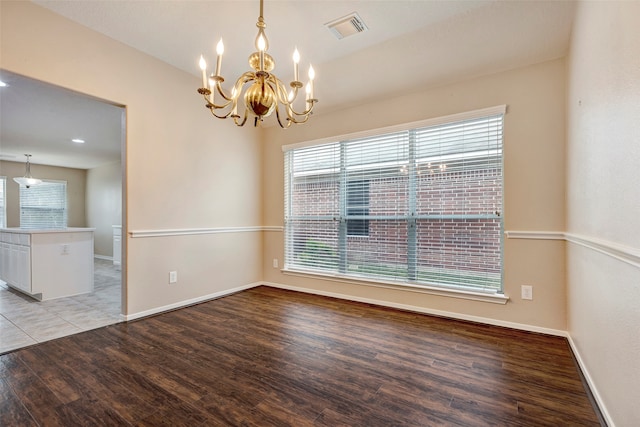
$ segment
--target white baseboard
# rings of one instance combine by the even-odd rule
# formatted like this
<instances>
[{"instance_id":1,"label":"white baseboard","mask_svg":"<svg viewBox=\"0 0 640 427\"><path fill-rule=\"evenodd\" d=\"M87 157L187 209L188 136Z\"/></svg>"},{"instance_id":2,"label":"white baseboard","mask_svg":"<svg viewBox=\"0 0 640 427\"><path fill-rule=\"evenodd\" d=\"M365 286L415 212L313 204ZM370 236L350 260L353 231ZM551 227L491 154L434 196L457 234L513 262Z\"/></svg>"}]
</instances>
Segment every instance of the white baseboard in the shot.
<instances>
[{"instance_id":1,"label":"white baseboard","mask_svg":"<svg viewBox=\"0 0 640 427\"><path fill-rule=\"evenodd\" d=\"M567 332L567 338L573 353L575 357L595 401L602 416L609 427L616 427L610 415L607 410L594 382L583 360L577 347L569 334Z\"/></svg>"},{"instance_id":2,"label":"white baseboard","mask_svg":"<svg viewBox=\"0 0 640 427\"><path fill-rule=\"evenodd\" d=\"M94 258L103 260L112 261L113 261L113 257L106 256L102 255L94 254Z\"/></svg>"},{"instance_id":3,"label":"white baseboard","mask_svg":"<svg viewBox=\"0 0 640 427\"><path fill-rule=\"evenodd\" d=\"M266 286L312 294L365 303L404 310L461 320L492 325L527 331L540 333L557 336L567 337L567 332L565 331L506 321L445 311L403 304L394 303L386 301L352 296L348 295L293 286L270 282L261 283Z\"/></svg>"},{"instance_id":4,"label":"white baseboard","mask_svg":"<svg viewBox=\"0 0 640 427\"><path fill-rule=\"evenodd\" d=\"M127 315L122 315L121 319L125 321L130 321L157 314L189 306L203 302L215 299L249 289L259 286L263 283L258 282L245 285L222 291L175 303Z\"/></svg>"}]
</instances>

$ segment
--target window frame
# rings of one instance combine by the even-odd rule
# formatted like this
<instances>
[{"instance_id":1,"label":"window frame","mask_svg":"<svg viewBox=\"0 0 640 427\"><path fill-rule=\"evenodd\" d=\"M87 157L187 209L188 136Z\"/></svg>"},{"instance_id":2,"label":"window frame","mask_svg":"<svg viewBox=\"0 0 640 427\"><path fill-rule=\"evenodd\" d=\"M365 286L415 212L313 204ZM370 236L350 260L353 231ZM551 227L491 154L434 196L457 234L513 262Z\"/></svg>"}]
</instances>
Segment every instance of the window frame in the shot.
<instances>
[{"instance_id":1,"label":"window frame","mask_svg":"<svg viewBox=\"0 0 640 427\"><path fill-rule=\"evenodd\" d=\"M487 118L500 115L500 177L499 188L501 197L499 207L496 214L499 224L499 245L500 257L499 288L483 289L471 286L460 288L464 291L486 293L502 294L504 286L503 279L504 258L502 254L503 250L503 240L502 235L504 221L501 215L502 211L504 188L502 177L504 155L503 146L504 136L502 132L506 110L506 105L495 107L421 121L333 138L283 146L284 154L301 148L314 147L329 144L339 144L341 155L340 168L345 169L343 142L351 142L359 138L375 137L395 132L417 130L431 126L453 124L467 120ZM349 280L364 280L370 282L379 282L411 287L417 286L421 288L434 286L439 289L450 290L455 290L455 286L432 283L416 282L416 271L411 271L411 265L417 265L415 261L407 260L408 267L407 280L401 281L382 279L375 277L364 277L350 274L346 268L339 268L337 272L327 272L308 270L297 265L291 265L287 247L291 248L293 241L289 231L288 224L291 219L290 204L292 192L288 172L285 171L285 265L284 272L339 276ZM340 267L346 262L342 259L346 241L338 242L338 255ZM345 227L349 216L347 211L343 208L338 219L340 223L339 227ZM411 190L410 204L409 211L415 214L416 210L415 190ZM408 228L415 230L415 225L418 218L413 217L409 214L406 219ZM414 242L408 242L408 247L416 247L414 230L413 238L410 231L407 239ZM352 235L348 233L340 233L342 240L362 237ZM409 186L415 187L415 173L410 173ZM343 186L349 179L343 169L341 175ZM345 206L346 195L340 195L341 207ZM407 258L416 257L415 251L408 250ZM326 169L327 173L338 173L335 167L331 169ZM415 164L416 153L415 147L411 155Z\"/></svg>"}]
</instances>

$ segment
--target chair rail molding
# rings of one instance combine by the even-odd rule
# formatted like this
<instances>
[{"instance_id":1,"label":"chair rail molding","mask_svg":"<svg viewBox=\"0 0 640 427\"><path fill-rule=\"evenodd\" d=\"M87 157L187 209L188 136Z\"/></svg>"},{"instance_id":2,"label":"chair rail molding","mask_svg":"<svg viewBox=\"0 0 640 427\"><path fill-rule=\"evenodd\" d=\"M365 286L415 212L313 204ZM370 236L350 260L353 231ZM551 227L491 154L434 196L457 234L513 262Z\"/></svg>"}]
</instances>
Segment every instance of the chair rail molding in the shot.
<instances>
[{"instance_id":1,"label":"chair rail molding","mask_svg":"<svg viewBox=\"0 0 640 427\"><path fill-rule=\"evenodd\" d=\"M545 240L565 240L565 233L556 231L505 231L505 235L510 239L522 239Z\"/></svg>"},{"instance_id":2,"label":"chair rail molding","mask_svg":"<svg viewBox=\"0 0 640 427\"><path fill-rule=\"evenodd\" d=\"M164 237L173 236L196 235L209 234L232 233L257 232L273 232L271 231L280 232L284 230L284 226L236 226L232 227L195 228L187 229L168 229L146 230L132 230L127 233L132 238Z\"/></svg>"},{"instance_id":3,"label":"chair rail molding","mask_svg":"<svg viewBox=\"0 0 640 427\"><path fill-rule=\"evenodd\" d=\"M593 237L569 232L547 231L511 231L505 231L505 236L510 239L550 240L563 240L573 244L581 246L606 255L639 268L640 268L640 249Z\"/></svg>"}]
</instances>

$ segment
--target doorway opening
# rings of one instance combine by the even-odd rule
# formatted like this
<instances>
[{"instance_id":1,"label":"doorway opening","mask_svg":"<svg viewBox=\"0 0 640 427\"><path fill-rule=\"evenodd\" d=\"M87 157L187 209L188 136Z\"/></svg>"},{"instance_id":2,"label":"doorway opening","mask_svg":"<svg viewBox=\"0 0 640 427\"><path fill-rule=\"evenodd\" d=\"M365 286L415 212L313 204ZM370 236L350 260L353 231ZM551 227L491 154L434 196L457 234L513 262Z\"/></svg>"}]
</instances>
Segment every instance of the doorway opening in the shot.
<instances>
[{"instance_id":1,"label":"doorway opening","mask_svg":"<svg viewBox=\"0 0 640 427\"><path fill-rule=\"evenodd\" d=\"M0 354L40 342L116 323L123 320L126 307L126 246L125 242L126 218L126 113L125 106L100 99L0 69L0 78L7 86L1 87L0 106L2 113L0 120L0 179L4 180L0 206L2 213L0 227L6 231L22 231L20 221L20 187L12 178L24 175L24 153L31 154L31 174L38 179L66 182L67 192L67 225L63 228L93 230L93 276L92 291L41 301L7 282L0 280ZM3 261L0 265L0 278L8 267ZM52 274L50 286L56 286L56 277Z\"/></svg>"}]
</instances>

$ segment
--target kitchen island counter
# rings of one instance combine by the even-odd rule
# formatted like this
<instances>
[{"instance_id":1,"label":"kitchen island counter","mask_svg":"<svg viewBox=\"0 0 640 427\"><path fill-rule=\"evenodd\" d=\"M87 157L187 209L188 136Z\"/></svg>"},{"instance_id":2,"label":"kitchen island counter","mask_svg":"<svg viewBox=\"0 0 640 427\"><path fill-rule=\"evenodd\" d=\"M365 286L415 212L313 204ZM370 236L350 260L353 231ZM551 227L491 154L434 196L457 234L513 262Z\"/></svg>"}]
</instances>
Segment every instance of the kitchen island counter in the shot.
<instances>
[{"instance_id":1,"label":"kitchen island counter","mask_svg":"<svg viewBox=\"0 0 640 427\"><path fill-rule=\"evenodd\" d=\"M94 228L39 229L0 228L0 279L8 285L39 300L46 300L92 292L94 288L93 269Z\"/></svg>"}]
</instances>

